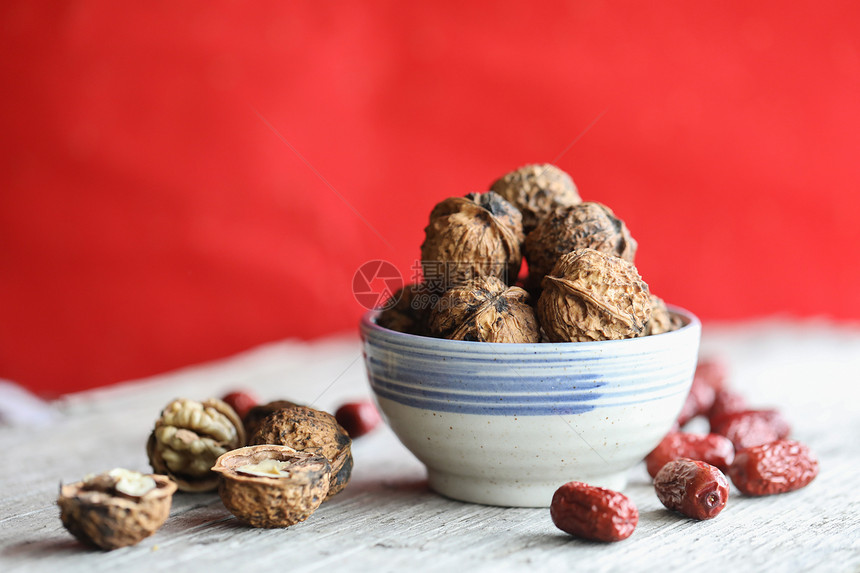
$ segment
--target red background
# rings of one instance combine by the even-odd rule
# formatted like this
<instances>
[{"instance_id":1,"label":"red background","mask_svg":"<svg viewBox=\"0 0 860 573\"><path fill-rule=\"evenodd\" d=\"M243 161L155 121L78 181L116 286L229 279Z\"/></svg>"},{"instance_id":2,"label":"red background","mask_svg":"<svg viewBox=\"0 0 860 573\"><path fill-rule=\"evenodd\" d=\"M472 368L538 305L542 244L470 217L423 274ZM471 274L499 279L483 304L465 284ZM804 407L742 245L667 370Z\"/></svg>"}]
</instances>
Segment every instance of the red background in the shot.
<instances>
[{"instance_id":1,"label":"red background","mask_svg":"<svg viewBox=\"0 0 860 573\"><path fill-rule=\"evenodd\" d=\"M860 169L860 55L858 2L604 3L599 2L463 3L342 2L206 3L207 9L167 4L6 2L0 10L0 264L0 374L48 395L142 376L234 353L262 342L292 337L308 339L355 328L362 311L349 287L356 268L369 259L390 259L409 278L431 206L448 196L485 189L494 178L527 162L554 161L573 175L584 199L605 202L624 218L640 244L637 265L656 293L699 314L706 322L782 314L858 320Z\"/></svg>"}]
</instances>

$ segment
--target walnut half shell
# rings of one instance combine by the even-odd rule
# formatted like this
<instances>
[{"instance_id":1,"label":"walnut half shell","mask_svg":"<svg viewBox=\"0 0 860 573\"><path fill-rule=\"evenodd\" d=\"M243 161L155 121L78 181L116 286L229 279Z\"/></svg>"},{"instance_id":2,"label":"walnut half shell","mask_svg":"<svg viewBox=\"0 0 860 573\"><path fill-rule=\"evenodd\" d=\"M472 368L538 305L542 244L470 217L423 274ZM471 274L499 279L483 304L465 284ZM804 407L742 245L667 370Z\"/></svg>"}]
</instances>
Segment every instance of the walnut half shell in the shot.
<instances>
[{"instance_id":1,"label":"walnut half shell","mask_svg":"<svg viewBox=\"0 0 860 573\"><path fill-rule=\"evenodd\" d=\"M220 474L219 494L226 508L240 520L254 527L269 528L289 526L307 519L319 506L328 494L332 468L324 456L307 452L301 452L286 446L267 444L240 448L226 453L219 457L211 470Z\"/></svg>"},{"instance_id":2,"label":"walnut half shell","mask_svg":"<svg viewBox=\"0 0 860 573\"><path fill-rule=\"evenodd\" d=\"M173 495L177 488L176 484L166 476L154 474L147 475L122 469L116 469L78 482L61 486L57 502L60 509L60 517L65 528L83 543L107 550L136 544L156 531L168 517Z\"/></svg>"},{"instance_id":3,"label":"walnut half shell","mask_svg":"<svg viewBox=\"0 0 860 573\"><path fill-rule=\"evenodd\" d=\"M164 408L147 443L147 452L150 463L155 472L167 475L176 481L180 490L190 492L214 491L218 484L218 478L210 469L220 455L245 444L245 434L242 422L231 406L218 399L211 399L201 402L185 399L176 399Z\"/></svg>"}]
</instances>

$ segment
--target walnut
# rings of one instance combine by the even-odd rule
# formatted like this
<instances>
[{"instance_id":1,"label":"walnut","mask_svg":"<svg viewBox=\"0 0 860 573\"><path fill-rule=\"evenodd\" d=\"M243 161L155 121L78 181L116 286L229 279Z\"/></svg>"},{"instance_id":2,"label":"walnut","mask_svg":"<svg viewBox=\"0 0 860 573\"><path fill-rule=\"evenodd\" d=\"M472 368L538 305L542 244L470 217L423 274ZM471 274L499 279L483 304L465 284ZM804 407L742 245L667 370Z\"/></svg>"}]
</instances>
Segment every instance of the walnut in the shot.
<instances>
[{"instance_id":1,"label":"walnut","mask_svg":"<svg viewBox=\"0 0 860 573\"><path fill-rule=\"evenodd\" d=\"M223 401L213 398L202 402L184 399L176 399L165 407L156 423L147 443L147 452L150 463L155 472L168 475L175 480L180 490L191 492L213 491L218 485L217 475L209 471L216 459L225 452L244 445L245 435L243 424L233 409Z\"/></svg>"},{"instance_id":2,"label":"walnut","mask_svg":"<svg viewBox=\"0 0 860 573\"><path fill-rule=\"evenodd\" d=\"M544 164L542 165L527 165L505 175L492 184L491 189L509 201L522 212L524 232L528 233L538 225L541 220L558 208L578 204L581 200L574 182L568 174L553 165Z\"/></svg>"},{"instance_id":3,"label":"walnut","mask_svg":"<svg viewBox=\"0 0 860 573\"><path fill-rule=\"evenodd\" d=\"M353 460L351 452L351 440L348 434L337 422L331 414L303 406L295 406L275 411L261 421L260 426L250 440L250 444L272 444L288 446L297 450L323 455L331 465L331 481L328 493L329 498L340 492L347 484L351 475Z\"/></svg>"},{"instance_id":4,"label":"walnut","mask_svg":"<svg viewBox=\"0 0 860 573\"><path fill-rule=\"evenodd\" d=\"M430 310L435 302L439 295L430 292L429 288L423 283L413 283L404 286L392 295L395 302L389 306L387 302L376 321L379 326L400 332L418 335L427 335L427 326Z\"/></svg>"},{"instance_id":5,"label":"walnut","mask_svg":"<svg viewBox=\"0 0 860 573\"><path fill-rule=\"evenodd\" d=\"M661 298L652 294L650 295L651 309L651 317L646 326L646 335L659 334L676 330L684 325L682 319L677 315L670 312Z\"/></svg>"},{"instance_id":6,"label":"walnut","mask_svg":"<svg viewBox=\"0 0 860 573\"><path fill-rule=\"evenodd\" d=\"M562 256L550 273L542 280L543 291L537 305L538 317L549 339L554 342L620 339L642 336L651 315L651 302L648 287L632 264L624 260L587 247Z\"/></svg>"},{"instance_id":7,"label":"walnut","mask_svg":"<svg viewBox=\"0 0 860 573\"><path fill-rule=\"evenodd\" d=\"M246 414L243 419L243 423L247 438L250 440L258 430L262 422L267 416L276 411L287 408L293 407L299 405L291 401L285 400L277 400L252 407Z\"/></svg>"},{"instance_id":8,"label":"walnut","mask_svg":"<svg viewBox=\"0 0 860 573\"><path fill-rule=\"evenodd\" d=\"M331 478L331 467L326 458L320 455L301 451L285 446L267 444L240 448L221 455L211 469L221 475L219 494L226 508L240 520L254 527L286 527L307 519L319 506L328 494Z\"/></svg>"},{"instance_id":9,"label":"walnut","mask_svg":"<svg viewBox=\"0 0 860 573\"><path fill-rule=\"evenodd\" d=\"M521 214L515 207L494 192L468 194L464 197L449 198L436 205L431 213L429 224L425 229L425 239L421 247L422 266L425 284L432 293L441 294L447 289L464 283L476 276L487 275L495 276L509 283L515 282L522 262L521 244L524 239Z\"/></svg>"},{"instance_id":10,"label":"walnut","mask_svg":"<svg viewBox=\"0 0 860 573\"><path fill-rule=\"evenodd\" d=\"M534 311L527 303L529 293L518 287L509 287L496 277L488 276L476 278L461 286L450 289L438 302L431 313L430 320L430 333L435 336L449 339L488 342L516 343L521 342L540 342L540 334Z\"/></svg>"},{"instance_id":11,"label":"walnut","mask_svg":"<svg viewBox=\"0 0 860 573\"><path fill-rule=\"evenodd\" d=\"M594 202L584 202L579 204L559 209L545 218L526 237L524 251L529 271L529 287L533 289L539 286L544 276L548 275L559 258L570 251L583 248L592 248L624 259L633 263L638 244L631 236L624 222L616 217L607 206Z\"/></svg>"},{"instance_id":12,"label":"walnut","mask_svg":"<svg viewBox=\"0 0 860 573\"><path fill-rule=\"evenodd\" d=\"M109 472L89 477L82 481L66 485L61 485L58 500L61 520L65 528L83 543L107 550L133 545L154 533L168 517L173 495L177 488L175 483L164 475L147 475L117 467Z\"/></svg>"}]
</instances>

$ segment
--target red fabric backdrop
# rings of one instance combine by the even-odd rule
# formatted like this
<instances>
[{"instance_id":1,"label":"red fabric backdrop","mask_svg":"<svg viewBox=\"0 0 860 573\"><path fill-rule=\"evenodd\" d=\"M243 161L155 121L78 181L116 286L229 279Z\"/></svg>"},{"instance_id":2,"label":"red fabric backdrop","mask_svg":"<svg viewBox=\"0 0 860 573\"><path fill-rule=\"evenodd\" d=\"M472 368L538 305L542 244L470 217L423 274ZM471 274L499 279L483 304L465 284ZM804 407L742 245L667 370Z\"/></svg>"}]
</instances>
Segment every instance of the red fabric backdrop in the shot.
<instances>
[{"instance_id":1,"label":"red fabric backdrop","mask_svg":"<svg viewBox=\"0 0 860 573\"><path fill-rule=\"evenodd\" d=\"M6 1L0 9L0 264L0 373L48 395L103 384L227 355L263 342L290 337L312 338L355 328L362 309L351 293L352 274L367 259L388 259L409 277L431 207L444 197L485 189L493 178L524 163L554 161L573 175L585 199L605 202L624 218L640 244L638 267L655 292L711 321L783 314L858 320L860 143L860 6L857 2L605 3L597 2L471 3L331 2L153 4Z\"/></svg>"}]
</instances>

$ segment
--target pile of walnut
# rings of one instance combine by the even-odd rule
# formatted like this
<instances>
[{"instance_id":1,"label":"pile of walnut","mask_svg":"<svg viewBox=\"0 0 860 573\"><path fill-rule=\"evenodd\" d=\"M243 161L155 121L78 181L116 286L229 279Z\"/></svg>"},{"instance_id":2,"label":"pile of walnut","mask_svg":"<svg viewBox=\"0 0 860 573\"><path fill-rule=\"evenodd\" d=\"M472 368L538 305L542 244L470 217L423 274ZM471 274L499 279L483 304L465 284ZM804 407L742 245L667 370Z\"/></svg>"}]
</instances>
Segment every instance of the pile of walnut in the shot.
<instances>
[{"instance_id":1,"label":"pile of walnut","mask_svg":"<svg viewBox=\"0 0 860 573\"><path fill-rule=\"evenodd\" d=\"M218 398L201 402L177 399L164 408L149 439L147 450L153 470L173 478L181 491L211 491L217 488L224 504L237 518L254 527L285 527L306 519L327 499L341 491L349 480L353 465L350 436L331 414L283 400L250 408L242 420L231 406Z\"/></svg>"},{"instance_id":2,"label":"pile of walnut","mask_svg":"<svg viewBox=\"0 0 860 573\"><path fill-rule=\"evenodd\" d=\"M651 293L633 263L638 245L623 222L607 207L597 202L582 202L571 177L553 165L530 165L507 174L492 184L490 191L445 199L432 209L421 250L423 282L404 286L384 305L377 324L406 333L452 339L485 342L566 342L622 339L664 333L681 327L681 318L669 312L662 300ZM528 265L528 274L519 280L523 257Z\"/></svg>"},{"instance_id":3,"label":"pile of walnut","mask_svg":"<svg viewBox=\"0 0 860 573\"><path fill-rule=\"evenodd\" d=\"M58 499L63 525L84 544L108 550L135 544L154 533L168 517L173 494L177 489L186 492L207 492L217 490L226 508L244 523L254 527L285 527L307 519L324 501L343 490L350 478L353 465L350 436L331 414L283 400L252 407L241 418L227 402L213 398L201 402L185 399L174 400L163 409L145 447L154 473L147 475L119 468L61 488Z\"/></svg>"}]
</instances>

